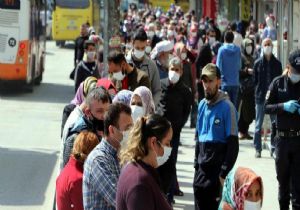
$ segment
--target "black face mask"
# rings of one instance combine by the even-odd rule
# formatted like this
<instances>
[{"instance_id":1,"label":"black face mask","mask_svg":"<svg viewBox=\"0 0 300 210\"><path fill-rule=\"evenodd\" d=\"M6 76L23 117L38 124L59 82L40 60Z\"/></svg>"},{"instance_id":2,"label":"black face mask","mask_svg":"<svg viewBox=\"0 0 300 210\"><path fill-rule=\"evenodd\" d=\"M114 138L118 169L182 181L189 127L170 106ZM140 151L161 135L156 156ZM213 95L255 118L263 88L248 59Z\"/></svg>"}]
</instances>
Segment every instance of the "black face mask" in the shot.
<instances>
[{"instance_id":1,"label":"black face mask","mask_svg":"<svg viewBox=\"0 0 300 210\"><path fill-rule=\"evenodd\" d=\"M91 122L96 130L99 131L104 131L104 122L103 120L99 120L91 113L93 120L92 118Z\"/></svg>"}]
</instances>

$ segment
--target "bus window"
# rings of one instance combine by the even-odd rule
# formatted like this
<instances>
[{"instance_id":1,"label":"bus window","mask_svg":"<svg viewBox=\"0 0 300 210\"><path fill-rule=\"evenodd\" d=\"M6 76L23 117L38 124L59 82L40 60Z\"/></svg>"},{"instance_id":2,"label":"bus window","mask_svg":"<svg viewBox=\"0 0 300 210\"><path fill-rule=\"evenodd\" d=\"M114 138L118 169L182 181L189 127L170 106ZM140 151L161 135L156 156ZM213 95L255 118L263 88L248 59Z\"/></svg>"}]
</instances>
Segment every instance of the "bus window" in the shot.
<instances>
[{"instance_id":1,"label":"bus window","mask_svg":"<svg viewBox=\"0 0 300 210\"><path fill-rule=\"evenodd\" d=\"M0 0L0 8L3 9L7 9L20 10L20 0Z\"/></svg>"},{"instance_id":2,"label":"bus window","mask_svg":"<svg viewBox=\"0 0 300 210\"><path fill-rule=\"evenodd\" d=\"M76 9L76 8L80 9L87 8L90 6L89 1L90 0L56 0L56 6L64 8L71 8Z\"/></svg>"}]
</instances>

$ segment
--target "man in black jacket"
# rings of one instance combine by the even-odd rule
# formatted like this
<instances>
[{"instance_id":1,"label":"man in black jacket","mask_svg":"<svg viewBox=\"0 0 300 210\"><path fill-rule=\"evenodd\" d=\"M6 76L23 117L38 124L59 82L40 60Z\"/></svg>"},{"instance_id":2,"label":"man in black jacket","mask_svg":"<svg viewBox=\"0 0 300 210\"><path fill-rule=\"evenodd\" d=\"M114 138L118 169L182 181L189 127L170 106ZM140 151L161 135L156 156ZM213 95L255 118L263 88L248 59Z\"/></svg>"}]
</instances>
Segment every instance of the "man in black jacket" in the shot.
<instances>
[{"instance_id":1,"label":"man in black jacket","mask_svg":"<svg viewBox=\"0 0 300 210\"><path fill-rule=\"evenodd\" d=\"M300 209L300 182L299 178L300 174L300 170L299 166L300 162L300 156L299 152L300 146L300 107L299 103L300 93L300 49L292 51L289 57L289 62L286 73L281 76L274 79L269 88L266 99L265 107L266 113L273 114L277 116L276 124L277 134L275 139L276 143L275 155L276 170L279 189L279 195L278 197L280 206L280 210L285 210L289 209L290 203L291 201L293 210Z\"/></svg>"},{"instance_id":2,"label":"man in black jacket","mask_svg":"<svg viewBox=\"0 0 300 210\"><path fill-rule=\"evenodd\" d=\"M76 38L75 43L74 63L74 67L83 59L84 51L84 42L89 39L88 28L89 27L85 24L82 24L80 28L80 36Z\"/></svg>"},{"instance_id":3,"label":"man in black jacket","mask_svg":"<svg viewBox=\"0 0 300 210\"><path fill-rule=\"evenodd\" d=\"M262 41L263 51L263 56L257 60L254 65L254 73L255 95L255 108L256 112L255 119L255 128L254 143L256 151L255 157L260 159L262 148L261 133L262 125L264 118L265 113L264 110L264 105L267 91L270 84L275 77L281 75L282 71L282 66L279 60L275 58L275 57L272 53L273 48L272 39L267 38ZM271 123L273 123L275 119L274 119L273 115L270 115L271 119ZM272 144L272 138L271 141Z\"/></svg>"},{"instance_id":4,"label":"man in black jacket","mask_svg":"<svg viewBox=\"0 0 300 210\"><path fill-rule=\"evenodd\" d=\"M158 168L159 172L162 182L162 188L164 192L168 195L168 199L170 203L173 201L173 196L177 177L176 172L176 166L177 158L180 136L181 131L185 124L189 116L192 103L193 99L191 91L184 83L181 77L183 73L183 67L180 59L176 57L171 59L169 63L169 67L168 78L162 80L162 97L158 109L160 109L160 113L170 121L172 125L173 131L173 136L171 142L172 146L172 150L171 155L169 159L165 164Z\"/></svg>"},{"instance_id":5,"label":"man in black jacket","mask_svg":"<svg viewBox=\"0 0 300 210\"><path fill-rule=\"evenodd\" d=\"M75 92L76 92L79 86L87 77L92 76L97 77L95 78L100 78L100 77L96 62L96 47L94 42L90 40L88 40L84 42L84 51L86 55L86 59L85 60L81 60L77 65L75 69L75 80L74 78L75 84Z\"/></svg>"}]
</instances>

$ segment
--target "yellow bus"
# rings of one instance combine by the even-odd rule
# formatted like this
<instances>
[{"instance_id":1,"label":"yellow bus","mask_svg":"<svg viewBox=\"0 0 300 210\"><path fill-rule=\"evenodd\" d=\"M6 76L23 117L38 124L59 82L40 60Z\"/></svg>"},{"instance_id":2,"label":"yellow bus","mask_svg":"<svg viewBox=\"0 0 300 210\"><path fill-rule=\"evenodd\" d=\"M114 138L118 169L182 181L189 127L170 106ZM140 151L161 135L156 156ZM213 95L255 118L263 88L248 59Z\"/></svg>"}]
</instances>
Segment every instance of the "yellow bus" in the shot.
<instances>
[{"instance_id":1,"label":"yellow bus","mask_svg":"<svg viewBox=\"0 0 300 210\"><path fill-rule=\"evenodd\" d=\"M18 81L27 84L28 90L33 91L33 84L40 84L43 75L45 58L46 30L45 26L42 24L42 20L46 14L46 5L44 0L1 0L0 3L0 82L7 81Z\"/></svg>"},{"instance_id":2,"label":"yellow bus","mask_svg":"<svg viewBox=\"0 0 300 210\"><path fill-rule=\"evenodd\" d=\"M161 7L164 12L168 11L168 8L169 10L171 4L176 4L177 6L181 6L181 7L184 12L188 12L189 10L190 5L189 0L149 0L150 5L152 5L152 7Z\"/></svg>"},{"instance_id":3,"label":"yellow bus","mask_svg":"<svg viewBox=\"0 0 300 210\"><path fill-rule=\"evenodd\" d=\"M66 41L71 40L75 40L79 35L80 30L80 26L84 23L90 23L90 25L94 27L97 34L99 33L100 21L100 9L99 0L53 0L52 27L52 36L53 40L56 40L57 45L64 45Z\"/></svg>"}]
</instances>

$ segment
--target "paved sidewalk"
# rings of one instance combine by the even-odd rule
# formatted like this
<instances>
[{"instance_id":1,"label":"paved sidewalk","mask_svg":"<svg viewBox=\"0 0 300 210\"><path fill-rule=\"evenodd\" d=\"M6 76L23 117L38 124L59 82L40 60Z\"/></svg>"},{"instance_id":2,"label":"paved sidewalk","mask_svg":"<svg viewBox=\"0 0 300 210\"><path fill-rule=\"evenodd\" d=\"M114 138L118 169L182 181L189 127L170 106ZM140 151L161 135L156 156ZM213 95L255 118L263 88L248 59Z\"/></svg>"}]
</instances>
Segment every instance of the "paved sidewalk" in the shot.
<instances>
[{"instance_id":1,"label":"paved sidewalk","mask_svg":"<svg viewBox=\"0 0 300 210\"><path fill-rule=\"evenodd\" d=\"M252 169L259 175L262 177L264 186L264 195L263 206L262 210L279 209L277 198L278 188L277 179L276 181L275 163L273 159L271 158L268 150L263 150L262 154L262 158L258 159L254 158L255 152L252 140L241 140L240 143L238 159L237 158L236 166L241 166L248 167ZM194 156L194 135L195 129L188 128L189 122L188 122L182 132L181 136L181 140L182 146L179 147L179 152L177 166L177 172L180 188L184 193L184 197L175 197L176 202L174 206L174 210L194 210L194 198L192 185L194 172L193 164ZM252 124L250 130L254 130Z\"/></svg>"}]
</instances>

